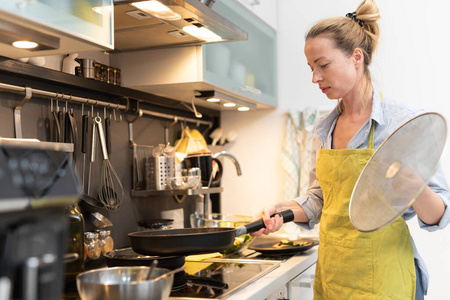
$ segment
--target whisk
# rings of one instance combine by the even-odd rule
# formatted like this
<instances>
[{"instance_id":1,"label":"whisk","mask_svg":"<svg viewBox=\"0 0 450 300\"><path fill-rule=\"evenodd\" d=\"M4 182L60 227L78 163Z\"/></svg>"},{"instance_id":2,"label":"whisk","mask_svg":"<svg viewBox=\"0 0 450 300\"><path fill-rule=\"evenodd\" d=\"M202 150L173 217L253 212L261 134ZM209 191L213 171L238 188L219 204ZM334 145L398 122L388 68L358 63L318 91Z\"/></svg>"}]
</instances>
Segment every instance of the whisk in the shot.
<instances>
[{"instance_id":1,"label":"whisk","mask_svg":"<svg viewBox=\"0 0 450 300\"><path fill-rule=\"evenodd\" d=\"M101 171L99 187L99 198L105 207L110 210L114 210L120 207L122 201L124 197L124 190L120 180L117 174L111 164L109 160L103 128L101 123L102 123L101 117L96 116L94 120L96 122L99 133L103 156L103 161Z\"/></svg>"}]
</instances>

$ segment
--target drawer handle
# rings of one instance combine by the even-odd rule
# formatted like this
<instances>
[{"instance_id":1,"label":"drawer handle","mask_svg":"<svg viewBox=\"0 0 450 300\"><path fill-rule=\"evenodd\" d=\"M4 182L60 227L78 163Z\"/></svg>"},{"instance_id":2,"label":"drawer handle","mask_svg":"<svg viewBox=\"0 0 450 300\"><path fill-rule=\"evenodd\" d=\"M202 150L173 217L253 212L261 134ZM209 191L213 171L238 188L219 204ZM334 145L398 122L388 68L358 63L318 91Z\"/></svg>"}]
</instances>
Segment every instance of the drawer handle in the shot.
<instances>
[{"instance_id":1,"label":"drawer handle","mask_svg":"<svg viewBox=\"0 0 450 300\"><path fill-rule=\"evenodd\" d=\"M305 275L301 275L298 279L291 282L291 286L293 287L312 288L314 283L314 274L303 274Z\"/></svg>"},{"instance_id":2,"label":"drawer handle","mask_svg":"<svg viewBox=\"0 0 450 300\"><path fill-rule=\"evenodd\" d=\"M242 92L243 91L247 91L251 93L256 95L260 95L262 93L261 90L258 89L254 87L246 85L246 86L240 88Z\"/></svg>"}]
</instances>

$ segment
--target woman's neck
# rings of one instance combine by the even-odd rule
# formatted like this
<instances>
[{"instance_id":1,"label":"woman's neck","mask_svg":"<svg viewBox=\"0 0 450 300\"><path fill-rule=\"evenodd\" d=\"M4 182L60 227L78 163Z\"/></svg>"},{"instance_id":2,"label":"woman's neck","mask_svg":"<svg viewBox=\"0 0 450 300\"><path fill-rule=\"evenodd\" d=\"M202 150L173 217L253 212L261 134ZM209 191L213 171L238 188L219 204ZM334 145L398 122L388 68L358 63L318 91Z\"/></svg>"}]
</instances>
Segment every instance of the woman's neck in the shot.
<instances>
[{"instance_id":1,"label":"woman's neck","mask_svg":"<svg viewBox=\"0 0 450 300\"><path fill-rule=\"evenodd\" d=\"M372 108L373 94L373 89L370 81L362 80L358 88L356 88L342 99L341 100L343 103L343 110L341 116L347 118L354 118L359 119L365 116L370 116Z\"/></svg>"}]
</instances>

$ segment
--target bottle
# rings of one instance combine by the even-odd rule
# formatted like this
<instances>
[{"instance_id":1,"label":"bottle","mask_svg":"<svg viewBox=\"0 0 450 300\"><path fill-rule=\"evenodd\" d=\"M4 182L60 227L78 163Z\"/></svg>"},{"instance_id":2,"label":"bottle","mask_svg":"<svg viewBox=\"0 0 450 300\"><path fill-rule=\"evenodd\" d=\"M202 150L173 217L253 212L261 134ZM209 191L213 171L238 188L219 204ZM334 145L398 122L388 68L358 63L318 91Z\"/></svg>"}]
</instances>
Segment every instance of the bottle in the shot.
<instances>
[{"instance_id":1,"label":"bottle","mask_svg":"<svg viewBox=\"0 0 450 300\"><path fill-rule=\"evenodd\" d=\"M77 292L76 283L76 276L80 273L84 271L84 232L85 228L84 219L79 207L76 203L67 206L65 210L68 221L68 232L66 244L66 255L69 259L65 264L65 281L63 299L73 299L79 297Z\"/></svg>"},{"instance_id":2,"label":"bottle","mask_svg":"<svg viewBox=\"0 0 450 300\"><path fill-rule=\"evenodd\" d=\"M80 67L80 63L75 59L78 57L78 53L71 53L73 54L69 54L66 58L63 59L62 66L62 72L70 74L75 75L75 71L76 67Z\"/></svg>"}]
</instances>

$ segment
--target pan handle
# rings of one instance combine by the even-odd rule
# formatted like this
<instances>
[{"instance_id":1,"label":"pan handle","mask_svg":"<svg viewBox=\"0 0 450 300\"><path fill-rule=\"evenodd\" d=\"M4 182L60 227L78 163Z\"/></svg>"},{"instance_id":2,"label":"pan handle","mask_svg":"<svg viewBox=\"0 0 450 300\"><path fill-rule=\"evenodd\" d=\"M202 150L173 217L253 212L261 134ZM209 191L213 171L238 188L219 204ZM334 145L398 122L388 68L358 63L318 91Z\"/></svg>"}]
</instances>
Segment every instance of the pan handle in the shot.
<instances>
[{"instance_id":1,"label":"pan handle","mask_svg":"<svg viewBox=\"0 0 450 300\"><path fill-rule=\"evenodd\" d=\"M242 225L236 228L236 236L238 236L249 233L255 232L261 229L266 227L262 219L255 221L245 225ZM276 215L283 217L284 224L285 223L290 222L294 220L294 214L292 210L288 209L280 212L278 212L270 216L272 217Z\"/></svg>"}]
</instances>

